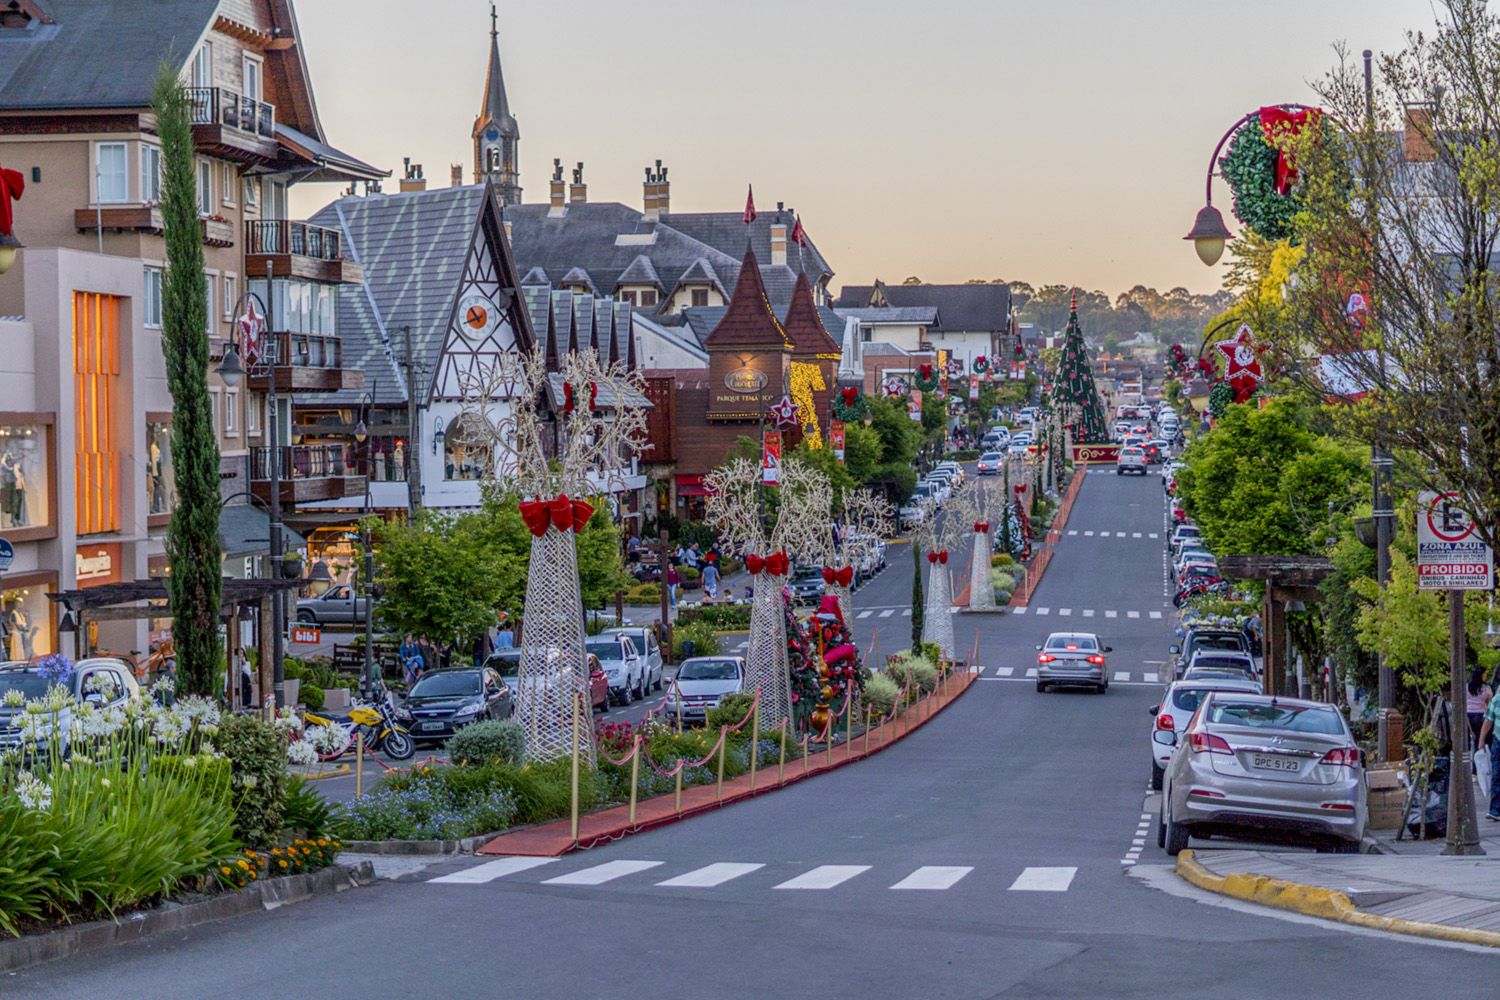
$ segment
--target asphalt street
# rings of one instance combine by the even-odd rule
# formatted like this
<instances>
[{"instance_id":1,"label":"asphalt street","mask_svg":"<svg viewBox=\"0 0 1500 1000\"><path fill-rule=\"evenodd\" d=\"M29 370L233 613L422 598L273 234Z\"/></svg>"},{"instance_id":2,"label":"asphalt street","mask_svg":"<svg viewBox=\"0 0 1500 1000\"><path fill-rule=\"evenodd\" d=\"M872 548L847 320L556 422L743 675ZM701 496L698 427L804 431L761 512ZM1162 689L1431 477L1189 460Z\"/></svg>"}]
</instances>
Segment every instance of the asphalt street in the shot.
<instances>
[{"instance_id":1,"label":"asphalt street","mask_svg":"<svg viewBox=\"0 0 1500 1000\"><path fill-rule=\"evenodd\" d=\"M1122 997L1493 996L1499 967L1493 954L1362 931L1235 904L1190 889L1170 874L1147 802L1149 715L1161 685L1145 679L1164 661L1172 620L1163 582L1163 504L1159 477L1117 479L1111 470L1091 473L1049 569L1025 614L958 617L958 636L979 634L981 680L951 707L904 742L859 764L714 813L555 861L458 858L368 888L19 972L0 981L0 993L33 998L155 1000L214 991L241 998L297 997L352 990L367 997L671 998L807 996L865 998ZM1037 692L1024 673L1035 664L1034 644L1059 629L1095 631L1111 647L1109 693ZM883 650L910 638L894 613L881 623L877 609L905 606L910 556L892 552L891 569L855 602L862 646L879 626Z\"/></svg>"}]
</instances>

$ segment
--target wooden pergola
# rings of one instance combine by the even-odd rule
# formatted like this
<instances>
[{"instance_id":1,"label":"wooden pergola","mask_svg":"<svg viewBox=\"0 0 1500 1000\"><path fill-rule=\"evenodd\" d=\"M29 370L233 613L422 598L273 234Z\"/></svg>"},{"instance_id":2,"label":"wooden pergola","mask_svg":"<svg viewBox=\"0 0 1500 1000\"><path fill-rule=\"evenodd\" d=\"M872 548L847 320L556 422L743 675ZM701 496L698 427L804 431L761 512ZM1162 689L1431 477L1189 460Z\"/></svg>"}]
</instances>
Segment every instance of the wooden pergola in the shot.
<instances>
[{"instance_id":1,"label":"wooden pergola","mask_svg":"<svg viewBox=\"0 0 1500 1000\"><path fill-rule=\"evenodd\" d=\"M1319 604L1325 597L1318 585L1334 570L1330 559L1318 556L1227 555L1218 559L1219 573L1228 578L1263 580L1266 585L1262 612L1264 683L1267 694L1283 694L1287 663L1286 604L1290 601Z\"/></svg>"}]
</instances>

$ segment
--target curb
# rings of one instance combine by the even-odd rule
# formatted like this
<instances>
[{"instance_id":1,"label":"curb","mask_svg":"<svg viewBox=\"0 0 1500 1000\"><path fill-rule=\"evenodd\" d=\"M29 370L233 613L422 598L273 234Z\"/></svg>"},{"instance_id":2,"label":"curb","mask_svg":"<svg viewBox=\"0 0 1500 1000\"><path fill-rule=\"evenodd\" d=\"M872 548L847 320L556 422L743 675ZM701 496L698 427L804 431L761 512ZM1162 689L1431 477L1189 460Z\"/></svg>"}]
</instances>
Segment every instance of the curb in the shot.
<instances>
[{"instance_id":1,"label":"curb","mask_svg":"<svg viewBox=\"0 0 1500 1000\"><path fill-rule=\"evenodd\" d=\"M350 764L344 764L332 770L315 773L303 773L295 771L288 772L308 781L314 781L329 778L347 776L354 772Z\"/></svg>"},{"instance_id":2,"label":"curb","mask_svg":"<svg viewBox=\"0 0 1500 1000\"><path fill-rule=\"evenodd\" d=\"M1381 916L1363 911L1353 904L1344 892L1245 873L1216 875L1196 860L1192 850L1183 850L1178 857L1174 871L1188 882L1202 889L1246 901L1367 928L1445 941L1500 948L1500 932Z\"/></svg>"},{"instance_id":3,"label":"curb","mask_svg":"<svg viewBox=\"0 0 1500 1000\"><path fill-rule=\"evenodd\" d=\"M425 840L341 841L342 852L383 856L402 856L419 855L423 856L468 854L472 853L485 842L501 835L505 830L460 839L446 840Z\"/></svg>"},{"instance_id":4,"label":"curb","mask_svg":"<svg viewBox=\"0 0 1500 1000\"><path fill-rule=\"evenodd\" d=\"M10 971L243 915L375 883L372 863L367 861L352 866L336 865L318 871L254 883L242 890L185 904L164 903L151 910L129 914L118 920L102 920L69 926L44 934L0 941L0 971Z\"/></svg>"}]
</instances>

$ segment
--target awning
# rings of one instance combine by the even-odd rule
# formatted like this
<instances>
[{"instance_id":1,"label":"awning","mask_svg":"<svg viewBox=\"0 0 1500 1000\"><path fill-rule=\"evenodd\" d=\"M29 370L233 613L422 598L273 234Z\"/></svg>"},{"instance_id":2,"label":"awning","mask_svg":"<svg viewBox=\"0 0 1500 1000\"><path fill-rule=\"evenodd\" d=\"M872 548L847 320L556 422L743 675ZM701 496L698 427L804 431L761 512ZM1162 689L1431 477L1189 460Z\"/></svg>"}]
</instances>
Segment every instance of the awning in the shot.
<instances>
[{"instance_id":1,"label":"awning","mask_svg":"<svg viewBox=\"0 0 1500 1000\"><path fill-rule=\"evenodd\" d=\"M709 495L709 491L702 481L704 477L700 475L676 475L675 480L675 491L678 496L704 496Z\"/></svg>"},{"instance_id":2,"label":"awning","mask_svg":"<svg viewBox=\"0 0 1500 1000\"><path fill-rule=\"evenodd\" d=\"M219 532L226 556L234 557L258 554L269 554L270 521L268 512L250 504L233 504L222 507L219 522ZM283 537L285 544L293 548L302 548L306 541L294 530L284 524Z\"/></svg>"}]
</instances>

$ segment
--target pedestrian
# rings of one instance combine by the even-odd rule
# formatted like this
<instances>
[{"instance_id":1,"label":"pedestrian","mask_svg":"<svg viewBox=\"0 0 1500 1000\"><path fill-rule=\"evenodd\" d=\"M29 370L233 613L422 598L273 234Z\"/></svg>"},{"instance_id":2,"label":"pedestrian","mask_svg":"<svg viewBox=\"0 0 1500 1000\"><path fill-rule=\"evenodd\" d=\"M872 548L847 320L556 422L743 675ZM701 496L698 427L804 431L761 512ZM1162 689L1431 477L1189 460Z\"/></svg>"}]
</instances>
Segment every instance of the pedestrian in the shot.
<instances>
[{"instance_id":1,"label":"pedestrian","mask_svg":"<svg viewBox=\"0 0 1500 1000\"><path fill-rule=\"evenodd\" d=\"M1490 799L1487 818L1493 821L1500 821L1500 780L1495 780L1500 777L1500 693L1491 697L1483 716L1479 741L1481 745L1487 744L1490 752L1491 770Z\"/></svg>"},{"instance_id":2,"label":"pedestrian","mask_svg":"<svg viewBox=\"0 0 1500 1000\"><path fill-rule=\"evenodd\" d=\"M487 627L479 632L474 640L471 651L475 666L481 666L486 663L493 649L492 641Z\"/></svg>"},{"instance_id":3,"label":"pedestrian","mask_svg":"<svg viewBox=\"0 0 1500 1000\"><path fill-rule=\"evenodd\" d=\"M1472 746L1477 749L1483 746L1483 742L1480 738L1485 711L1495 693L1485 681L1485 669L1476 663L1470 670L1467 687L1466 710L1470 727Z\"/></svg>"},{"instance_id":4,"label":"pedestrian","mask_svg":"<svg viewBox=\"0 0 1500 1000\"><path fill-rule=\"evenodd\" d=\"M677 547L671 555L671 566L680 566L683 562L686 555L686 551L683 545L679 542Z\"/></svg>"},{"instance_id":5,"label":"pedestrian","mask_svg":"<svg viewBox=\"0 0 1500 1000\"><path fill-rule=\"evenodd\" d=\"M627 557L629 562L633 565L640 563L640 549L641 545L639 537L631 535L627 542Z\"/></svg>"},{"instance_id":6,"label":"pedestrian","mask_svg":"<svg viewBox=\"0 0 1500 1000\"><path fill-rule=\"evenodd\" d=\"M422 660L424 670L436 669L438 665L438 650L436 644L432 643L427 633L422 633L418 641L418 647Z\"/></svg>"},{"instance_id":7,"label":"pedestrian","mask_svg":"<svg viewBox=\"0 0 1500 1000\"><path fill-rule=\"evenodd\" d=\"M241 696L241 707L250 708L252 701L252 672L249 660L246 658L241 660L240 678Z\"/></svg>"},{"instance_id":8,"label":"pedestrian","mask_svg":"<svg viewBox=\"0 0 1500 1000\"><path fill-rule=\"evenodd\" d=\"M719 571L715 562L710 558L704 565L702 574L705 596L707 600L712 601L716 599L718 591Z\"/></svg>"},{"instance_id":9,"label":"pedestrian","mask_svg":"<svg viewBox=\"0 0 1500 1000\"><path fill-rule=\"evenodd\" d=\"M499 628L493 644L496 650L513 648L514 644L514 634L508 614L501 611Z\"/></svg>"},{"instance_id":10,"label":"pedestrian","mask_svg":"<svg viewBox=\"0 0 1500 1000\"><path fill-rule=\"evenodd\" d=\"M696 569L700 568L701 562L701 557L698 543L691 543L684 557L683 561L686 566Z\"/></svg>"},{"instance_id":11,"label":"pedestrian","mask_svg":"<svg viewBox=\"0 0 1500 1000\"><path fill-rule=\"evenodd\" d=\"M452 662L453 644L449 641L445 641L440 644L437 657L440 668L446 670L451 668Z\"/></svg>"},{"instance_id":12,"label":"pedestrian","mask_svg":"<svg viewBox=\"0 0 1500 1000\"><path fill-rule=\"evenodd\" d=\"M409 689L420 678L424 666L420 648L411 633L407 631L398 649L398 658L402 666L404 678Z\"/></svg>"},{"instance_id":13,"label":"pedestrian","mask_svg":"<svg viewBox=\"0 0 1500 1000\"><path fill-rule=\"evenodd\" d=\"M681 579L681 572L675 564L668 568L666 575L666 584L669 596L669 607L675 607L677 589Z\"/></svg>"}]
</instances>

